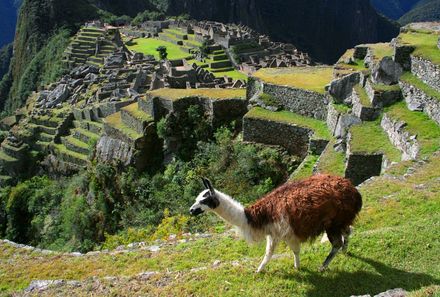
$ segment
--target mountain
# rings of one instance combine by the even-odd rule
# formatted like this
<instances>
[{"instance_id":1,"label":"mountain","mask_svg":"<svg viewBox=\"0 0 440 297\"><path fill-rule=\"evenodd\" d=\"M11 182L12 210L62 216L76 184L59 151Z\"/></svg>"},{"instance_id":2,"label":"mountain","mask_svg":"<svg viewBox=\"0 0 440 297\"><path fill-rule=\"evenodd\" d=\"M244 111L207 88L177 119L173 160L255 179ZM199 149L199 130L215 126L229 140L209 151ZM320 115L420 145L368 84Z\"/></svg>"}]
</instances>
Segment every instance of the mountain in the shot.
<instances>
[{"instance_id":1,"label":"mountain","mask_svg":"<svg viewBox=\"0 0 440 297\"><path fill-rule=\"evenodd\" d=\"M370 42L385 41L395 37L398 33L397 25L392 23L384 17L380 16L367 1L359 0L319 0L315 1L301 0L275 0L271 1L261 0L170 0L168 13L172 15L187 13L193 18L215 20L223 22L229 22L242 23L251 27L260 32L270 35L273 39L294 44L303 51L307 51L312 57L322 62L328 63L335 62L345 50L357 44Z\"/></svg>"},{"instance_id":2,"label":"mountain","mask_svg":"<svg viewBox=\"0 0 440 297\"><path fill-rule=\"evenodd\" d=\"M17 19L17 10L20 4L20 3L13 0L2 0L0 3L0 48L5 45L13 41L15 32L15 28Z\"/></svg>"},{"instance_id":3,"label":"mountain","mask_svg":"<svg viewBox=\"0 0 440 297\"><path fill-rule=\"evenodd\" d=\"M440 21L440 0L422 0L415 6L416 7L404 15L399 19L399 23L403 25L413 22L428 21Z\"/></svg>"},{"instance_id":4,"label":"mountain","mask_svg":"<svg viewBox=\"0 0 440 297\"><path fill-rule=\"evenodd\" d=\"M406 13L408 12L422 0L370 0L371 3L377 11L388 17L392 19L397 20Z\"/></svg>"}]
</instances>

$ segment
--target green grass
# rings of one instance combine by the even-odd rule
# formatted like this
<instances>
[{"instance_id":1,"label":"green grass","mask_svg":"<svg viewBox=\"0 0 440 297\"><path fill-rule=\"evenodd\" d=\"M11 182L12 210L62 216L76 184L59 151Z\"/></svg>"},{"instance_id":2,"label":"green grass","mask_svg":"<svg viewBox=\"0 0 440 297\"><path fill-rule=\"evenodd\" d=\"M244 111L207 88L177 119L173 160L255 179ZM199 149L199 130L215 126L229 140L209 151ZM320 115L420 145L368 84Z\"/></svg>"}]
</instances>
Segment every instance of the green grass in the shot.
<instances>
[{"instance_id":1,"label":"green grass","mask_svg":"<svg viewBox=\"0 0 440 297\"><path fill-rule=\"evenodd\" d=\"M418 32L411 31L409 32L402 33L399 35L399 39L402 44L411 45L415 47L413 54L415 56L421 57L431 61L435 64L440 65L440 55L439 50L437 46L437 42L439 37L439 33L430 32L430 33L418 31Z\"/></svg>"},{"instance_id":2,"label":"green grass","mask_svg":"<svg viewBox=\"0 0 440 297\"><path fill-rule=\"evenodd\" d=\"M271 121L282 122L308 128L314 131L314 137L316 138L329 140L331 137L325 122L308 117L304 116L294 113L286 111L281 111L275 112L264 109L259 107L255 107L249 111L246 115L246 117L249 117L270 120Z\"/></svg>"},{"instance_id":3,"label":"green grass","mask_svg":"<svg viewBox=\"0 0 440 297\"><path fill-rule=\"evenodd\" d=\"M319 157L320 156L316 155L309 154L295 171L292 175L290 179L293 180L300 180L309 177L313 175L313 169Z\"/></svg>"},{"instance_id":4,"label":"green grass","mask_svg":"<svg viewBox=\"0 0 440 297\"><path fill-rule=\"evenodd\" d=\"M370 81L371 85L373 89L374 90L378 92L396 92L400 91L400 87L398 84L394 85L376 84L375 84Z\"/></svg>"},{"instance_id":5,"label":"green grass","mask_svg":"<svg viewBox=\"0 0 440 297\"><path fill-rule=\"evenodd\" d=\"M376 44L369 44L368 47L372 50L374 59L376 60L380 60L384 58L384 57L388 57L393 56L394 52L394 50L392 46L388 43L378 43Z\"/></svg>"},{"instance_id":6,"label":"green grass","mask_svg":"<svg viewBox=\"0 0 440 297\"><path fill-rule=\"evenodd\" d=\"M88 144L81 141L77 139L72 136L68 136L67 138L66 136L66 141L67 141L72 144L78 147L86 149L89 149L89 145Z\"/></svg>"},{"instance_id":7,"label":"green grass","mask_svg":"<svg viewBox=\"0 0 440 297\"><path fill-rule=\"evenodd\" d=\"M345 154L341 152L336 152L333 147L335 143L335 141L333 138L320 157L319 161L317 165L317 171L320 173L330 174L334 175L343 176L345 175Z\"/></svg>"},{"instance_id":8,"label":"green grass","mask_svg":"<svg viewBox=\"0 0 440 297\"><path fill-rule=\"evenodd\" d=\"M401 77L400 79L405 82L409 84L414 86L422 91L427 95L438 100L440 100L440 92L432 88L417 77L413 75L413 74L409 72L405 72Z\"/></svg>"},{"instance_id":9,"label":"green grass","mask_svg":"<svg viewBox=\"0 0 440 297\"><path fill-rule=\"evenodd\" d=\"M333 78L333 68L329 67L324 67L303 67L281 68L264 68L257 71L254 76L264 81L265 82L277 85L283 85L315 92L322 94L325 94L325 86L330 83Z\"/></svg>"},{"instance_id":10,"label":"green grass","mask_svg":"<svg viewBox=\"0 0 440 297\"><path fill-rule=\"evenodd\" d=\"M72 151L68 149L62 144L54 144L54 147L56 151L62 154L73 156L74 158L83 160L87 161L88 160L88 156Z\"/></svg>"},{"instance_id":11,"label":"green grass","mask_svg":"<svg viewBox=\"0 0 440 297\"><path fill-rule=\"evenodd\" d=\"M353 57L354 51L354 49L348 49L341 57L338 61L336 65L339 68L350 70L358 71L362 71L367 69L365 65L364 60L358 59L354 59L352 64L345 63L346 60Z\"/></svg>"},{"instance_id":12,"label":"green grass","mask_svg":"<svg viewBox=\"0 0 440 297\"><path fill-rule=\"evenodd\" d=\"M360 100L361 105L367 107L372 107L372 104L368 96L368 95L365 90L362 86L358 84L358 85L355 86L354 89Z\"/></svg>"},{"instance_id":13,"label":"green grass","mask_svg":"<svg viewBox=\"0 0 440 297\"><path fill-rule=\"evenodd\" d=\"M223 78L221 77L227 76L235 80L242 80L247 81L248 77L247 75L235 69L228 71L212 72L213 75L218 78ZM210 63L219 62L208 58L205 58L203 62L193 59L187 60L190 64L194 63L199 66L207 65L207 67L203 67L208 71L212 71L213 69L209 67Z\"/></svg>"},{"instance_id":14,"label":"green grass","mask_svg":"<svg viewBox=\"0 0 440 297\"><path fill-rule=\"evenodd\" d=\"M415 173L406 179L380 177L360 189L363 199L363 208L357 221L349 247L349 254L338 254L327 271L321 274L316 270L330 250L329 244L310 243L304 244L301 252L302 268L297 272L293 267L293 255L283 244L275 251L279 256L269 263L265 272L258 274L254 272L262 258L264 251L264 244L251 246L229 235L219 236L176 245L166 246L157 253L139 250L127 253L102 254L97 256L76 257L59 254L49 255L14 248L7 244L0 242L0 292L5 295L26 288L31 280L54 279L80 280L79 286L62 286L40 293L44 296L64 295L85 296L92 294L107 296L281 296L315 297L344 296L369 294L374 295L392 288L402 288L410 292L411 296L438 296L440 281L439 259L440 255L440 239L437 234L440 218L440 185L436 180L440 163L440 155L420 167L416 167ZM136 275L145 271L158 271L157 275L144 280ZM221 261L218 267L211 266L217 260ZM116 276L116 279L104 279L108 276ZM432 290L437 295L425 295ZM235 266L230 263L237 260ZM422 188L416 186L423 184Z\"/></svg>"},{"instance_id":15,"label":"green grass","mask_svg":"<svg viewBox=\"0 0 440 297\"><path fill-rule=\"evenodd\" d=\"M218 89L214 88L204 89L160 89L153 91L149 92L150 95L169 99L173 100L177 100L188 97L200 97L212 99L216 100L227 99L246 99L246 89Z\"/></svg>"},{"instance_id":16,"label":"green grass","mask_svg":"<svg viewBox=\"0 0 440 297\"><path fill-rule=\"evenodd\" d=\"M412 135L417 135L417 139L420 144L421 148L420 155L424 157L440 149L440 127L433 121L423 112L413 112L408 110L405 102L400 102L390 107L385 109L385 112L394 119L403 121L408 125L404 128Z\"/></svg>"},{"instance_id":17,"label":"green grass","mask_svg":"<svg viewBox=\"0 0 440 297\"><path fill-rule=\"evenodd\" d=\"M351 111L351 107L345 104L341 103L331 102L331 104L338 112L343 114L347 113Z\"/></svg>"},{"instance_id":18,"label":"green grass","mask_svg":"<svg viewBox=\"0 0 440 297\"><path fill-rule=\"evenodd\" d=\"M182 50L181 47L175 44L165 41L153 38L139 38L134 40L134 45L127 45L128 48L133 51L138 52L149 55L153 55L157 59L159 59L159 54L156 50L159 46L163 46L167 47L168 59L172 60L188 58L190 55Z\"/></svg>"},{"instance_id":19,"label":"green grass","mask_svg":"<svg viewBox=\"0 0 440 297\"><path fill-rule=\"evenodd\" d=\"M2 150L0 148L0 160L3 160L7 162L14 162L18 161L17 159L8 155Z\"/></svg>"},{"instance_id":20,"label":"green grass","mask_svg":"<svg viewBox=\"0 0 440 297\"><path fill-rule=\"evenodd\" d=\"M129 138L134 140L138 139L142 137L142 135L138 133L134 130L129 127L122 122L121 114L122 113L118 112L109 116L104 119L104 122L128 136Z\"/></svg>"},{"instance_id":21,"label":"green grass","mask_svg":"<svg viewBox=\"0 0 440 297\"><path fill-rule=\"evenodd\" d=\"M362 152L374 154L375 153L384 153L388 159L392 161L397 162L401 160L401 155L400 151L393 146L389 140L387 135L380 126L380 122L381 121L377 120L372 122L365 122L361 124L355 125L350 128L350 132L352 136L350 143L351 151L354 152Z\"/></svg>"}]
</instances>

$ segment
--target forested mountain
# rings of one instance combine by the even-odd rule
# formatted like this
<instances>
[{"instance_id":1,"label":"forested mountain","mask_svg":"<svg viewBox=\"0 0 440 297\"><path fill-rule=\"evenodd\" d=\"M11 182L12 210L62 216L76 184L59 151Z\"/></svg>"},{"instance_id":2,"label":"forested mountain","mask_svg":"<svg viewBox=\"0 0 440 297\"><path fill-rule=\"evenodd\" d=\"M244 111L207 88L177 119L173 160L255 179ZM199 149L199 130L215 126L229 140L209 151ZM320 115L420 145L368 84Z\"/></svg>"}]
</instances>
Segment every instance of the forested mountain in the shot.
<instances>
[{"instance_id":1,"label":"forested mountain","mask_svg":"<svg viewBox=\"0 0 440 297\"><path fill-rule=\"evenodd\" d=\"M440 21L440 0L422 0L410 11L404 15L398 21L403 25L413 22L428 21Z\"/></svg>"}]
</instances>

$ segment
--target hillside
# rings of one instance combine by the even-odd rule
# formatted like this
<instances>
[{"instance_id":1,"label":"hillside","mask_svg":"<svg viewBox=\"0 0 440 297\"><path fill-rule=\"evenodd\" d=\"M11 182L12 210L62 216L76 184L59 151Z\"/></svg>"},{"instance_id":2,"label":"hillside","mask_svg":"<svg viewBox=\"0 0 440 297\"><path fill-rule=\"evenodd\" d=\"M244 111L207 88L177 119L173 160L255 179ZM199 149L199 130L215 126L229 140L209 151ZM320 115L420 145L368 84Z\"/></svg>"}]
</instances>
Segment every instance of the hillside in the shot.
<instances>
[{"instance_id":1,"label":"hillside","mask_svg":"<svg viewBox=\"0 0 440 297\"><path fill-rule=\"evenodd\" d=\"M404 15L399 19L399 23L405 25L413 22L432 21L440 21L440 1L436 0L425 0L419 2L413 9Z\"/></svg>"},{"instance_id":2,"label":"hillside","mask_svg":"<svg viewBox=\"0 0 440 297\"><path fill-rule=\"evenodd\" d=\"M420 2L423 2L420 0L371 0L371 3L377 11L392 19L397 20L414 7Z\"/></svg>"},{"instance_id":3,"label":"hillside","mask_svg":"<svg viewBox=\"0 0 440 297\"><path fill-rule=\"evenodd\" d=\"M8 272L0 278L0 290L4 293L19 291L18 296L49 296L69 294L85 296L91 293L101 296L115 295L122 296L143 295L168 296L250 296L329 296L330 292L332 296L373 295L394 288L404 288L412 297L437 296L440 292L440 272L437 259L440 251L440 241L434 230L438 229L440 208L438 170L440 162L438 154L423 162L411 162L394 167L387 176L377 178L360 187L364 198L364 210L356 223L355 232L347 255L339 255L328 272L318 273L317 268L327 252L329 245L315 242L305 246L302 252L303 265L301 271L294 271L292 253L284 245L277 250L275 259L269 264L267 272L258 276L254 272L264 251L263 245L249 246L230 232L217 234L187 235L162 243L154 242L137 245L123 246L115 250L84 255L52 253L12 246L6 242L0 243L0 269ZM40 290L35 282L31 291L21 291L35 280L59 280L51 286L40 284Z\"/></svg>"},{"instance_id":4,"label":"hillside","mask_svg":"<svg viewBox=\"0 0 440 297\"><path fill-rule=\"evenodd\" d=\"M327 63L334 63L344 50L360 43L375 42L389 40L397 34L397 27L384 18L379 16L367 1L351 1L347 0L341 1L317 1L313 2L300 0L290 1L270 1L254 0L232 1L218 1L178 0L170 2L169 10L170 14L188 13L194 18L215 20L223 22L231 22L242 23L251 27L256 30L269 35L276 40L293 43L319 61Z\"/></svg>"}]
</instances>

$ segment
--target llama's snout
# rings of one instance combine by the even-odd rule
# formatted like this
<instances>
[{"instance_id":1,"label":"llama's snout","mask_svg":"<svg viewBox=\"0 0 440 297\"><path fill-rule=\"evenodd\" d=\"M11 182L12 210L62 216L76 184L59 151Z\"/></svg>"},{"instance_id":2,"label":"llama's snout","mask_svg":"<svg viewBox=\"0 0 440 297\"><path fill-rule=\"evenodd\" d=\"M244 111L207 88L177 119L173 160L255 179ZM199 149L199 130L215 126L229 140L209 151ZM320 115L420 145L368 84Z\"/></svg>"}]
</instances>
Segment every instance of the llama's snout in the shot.
<instances>
[{"instance_id":1,"label":"llama's snout","mask_svg":"<svg viewBox=\"0 0 440 297\"><path fill-rule=\"evenodd\" d=\"M196 216L202 214L204 212L201 208L197 207L199 208L192 208L190 209L190 213L192 216Z\"/></svg>"}]
</instances>

